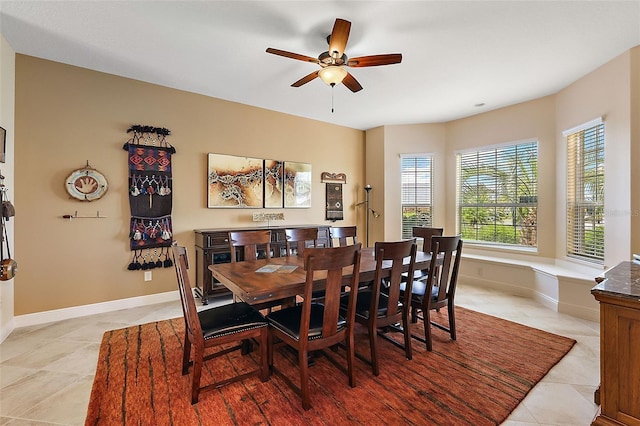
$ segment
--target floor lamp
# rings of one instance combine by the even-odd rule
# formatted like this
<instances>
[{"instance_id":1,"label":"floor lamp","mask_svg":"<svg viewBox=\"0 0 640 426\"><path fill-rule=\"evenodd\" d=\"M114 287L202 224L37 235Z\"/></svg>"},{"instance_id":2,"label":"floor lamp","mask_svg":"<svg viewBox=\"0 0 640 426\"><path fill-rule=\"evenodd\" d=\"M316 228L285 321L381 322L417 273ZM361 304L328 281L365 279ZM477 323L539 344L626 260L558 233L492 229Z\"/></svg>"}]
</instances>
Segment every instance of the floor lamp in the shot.
<instances>
[{"instance_id":1,"label":"floor lamp","mask_svg":"<svg viewBox=\"0 0 640 426\"><path fill-rule=\"evenodd\" d=\"M355 204L356 207L364 204L366 208L365 225L366 233L366 237L365 242L367 247L369 247L369 218L370 212L375 219L381 215L371 208L370 207L370 192L372 188L368 183L364 188L366 195L365 201Z\"/></svg>"},{"instance_id":2,"label":"floor lamp","mask_svg":"<svg viewBox=\"0 0 640 426\"><path fill-rule=\"evenodd\" d=\"M372 188L371 185L367 184L364 188L366 192L365 204L366 208L365 224L366 236L366 246L369 247L369 215L370 209L369 205L370 201L370 192Z\"/></svg>"}]
</instances>

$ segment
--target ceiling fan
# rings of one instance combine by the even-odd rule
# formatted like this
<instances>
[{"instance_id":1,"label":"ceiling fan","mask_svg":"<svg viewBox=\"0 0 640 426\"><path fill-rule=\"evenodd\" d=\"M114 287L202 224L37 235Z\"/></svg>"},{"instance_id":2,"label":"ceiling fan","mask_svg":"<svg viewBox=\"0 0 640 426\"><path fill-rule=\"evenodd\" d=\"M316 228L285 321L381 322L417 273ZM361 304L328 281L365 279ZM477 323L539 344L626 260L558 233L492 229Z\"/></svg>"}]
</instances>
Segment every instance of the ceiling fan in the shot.
<instances>
[{"instance_id":1,"label":"ceiling fan","mask_svg":"<svg viewBox=\"0 0 640 426\"><path fill-rule=\"evenodd\" d=\"M362 90L362 85L343 67L368 67L400 63L403 55L399 53L389 54L382 54L350 58L344 53L350 32L351 23L345 19L336 18L332 32L327 38L329 45L328 51L321 53L317 58L272 48L267 48L265 52L277 55L320 65L320 69L309 74L292 84L291 87L299 87L319 77L326 83L332 87L341 82L354 93Z\"/></svg>"}]
</instances>

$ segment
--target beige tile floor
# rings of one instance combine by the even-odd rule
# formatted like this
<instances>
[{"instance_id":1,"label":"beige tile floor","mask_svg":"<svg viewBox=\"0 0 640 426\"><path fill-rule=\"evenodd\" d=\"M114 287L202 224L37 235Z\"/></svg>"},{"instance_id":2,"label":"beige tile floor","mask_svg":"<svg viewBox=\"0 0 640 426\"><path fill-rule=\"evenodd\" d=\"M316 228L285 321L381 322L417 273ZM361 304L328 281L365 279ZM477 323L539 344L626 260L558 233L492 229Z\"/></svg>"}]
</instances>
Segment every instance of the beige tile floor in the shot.
<instances>
[{"instance_id":1,"label":"beige tile floor","mask_svg":"<svg viewBox=\"0 0 640 426\"><path fill-rule=\"evenodd\" d=\"M84 421L102 335L107 330L174 317L181 315L180 305L177 301L17 329L0 345L0 425L82 425ZM550 311L530 299L508 295L496 291L461 285L457 296L459 305L576 339L578 343L572 349L543 379L514 411L503 425L589 425L598 408L593 402L593 393L599 382L599 324Z\"/></svg>"}]
</instances>

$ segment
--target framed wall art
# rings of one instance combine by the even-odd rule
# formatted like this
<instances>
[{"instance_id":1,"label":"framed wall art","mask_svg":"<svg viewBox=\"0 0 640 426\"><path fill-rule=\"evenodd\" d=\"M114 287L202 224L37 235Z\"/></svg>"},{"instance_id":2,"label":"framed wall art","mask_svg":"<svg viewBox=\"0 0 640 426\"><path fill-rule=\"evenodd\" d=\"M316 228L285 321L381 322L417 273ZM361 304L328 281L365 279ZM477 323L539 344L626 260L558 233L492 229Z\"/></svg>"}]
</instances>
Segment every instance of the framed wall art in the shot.
<instances>
[{"instance_id":1,"label":"framed wall art","mask_svg":"<svg viewBox=\"0 0 640 426\"><path fill-rule=\"evenodd\" d=\"M97 170L91 167L87 160L86 167L72 171L65 181L65 186L69 195L74 198L81 201L93 201L102 198L108 190L108 182L104 175Z\"/></svg>"},{"instance_id":2,"label":"framed wall art","mask_svg":"<svg viewBox=\"0 0 640 426\"><path fill-rule=\"evenodd\" d=\"M6 131L4 128L0 127L0 161L1 163L5 163L6 157Z\"/></svg>"},{"instance_id":3,"label":"framed wall art","mask_svg":"<svg viewBox=\"0 0 640 426\"><path fill-rule=\"evenodd\" d=\"M311 207L312 191L312 164L295 162L284 162L284 208L307 208Z\"/></svg>"},{"instance_id":4,"label":"framed wall art","mask_svg":"<svg viewBox=\"0 0 640 426\"><path fill-rule=\"evenodd\" d=\"M342 184L336 183L326 183L326 219L334 221L344 219L343 212L342 189Z\"/></svg>"},{"instance_id":5,"label":"framed wall art","mask_svg":"<svg viewBox=\"0 0 640 426\"><path fill-rule=\"evenodd\" d=\"M207 176L208 208L262 208L264 189L263 183L264 169L264 159L209 153L208 158L208 172Z\"/></svg>"},{"instance_id":6,"label":"framed wall art","mask_svg":"<svg viewBox=\"0 0 640 426\"><path fill-rule=\"evenodd\" d=\"M283 186L284 166L284 162L275 160L264 160L264 208L283 208Z\"/></svg>"}]
</instances>

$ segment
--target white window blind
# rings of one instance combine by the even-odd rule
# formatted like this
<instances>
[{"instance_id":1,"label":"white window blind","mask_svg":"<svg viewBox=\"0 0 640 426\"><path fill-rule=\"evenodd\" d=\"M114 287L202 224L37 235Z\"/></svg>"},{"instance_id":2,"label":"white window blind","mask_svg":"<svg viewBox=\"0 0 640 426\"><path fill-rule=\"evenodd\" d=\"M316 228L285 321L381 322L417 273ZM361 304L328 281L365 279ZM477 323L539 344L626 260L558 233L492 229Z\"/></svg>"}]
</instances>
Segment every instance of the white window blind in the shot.
<instances>
[{"instance_id":1,"label":"white window blind","mask_svg":"<svg viewBox=\"0 0 640 426\"><path fill-rule=\"evenodd\" d=\"M528 141L520 143L457 154L457 230L464 240L483 244L537 247L537 196L538 156L537 141Z\"/></svg>"},{"instance_id":2,"label":"white window blind","mask_svg":"<svg viewBox=\"0 0 640 426\"><path fill-rule=\"evenodd\" d=\"M431 226L432 222L432 184L433 162L432 156L426 155L413 155L401 157L401 193L402 215L402 238L412 238L412 228L415 226Z\"/></svg>"},{"instance_id":3,"label":"white window blind","mask_svg":"<svg viewBox=\"0 0 640 426\"><path fill-rule=\"evenodd\" d=\"M601 263L604 259L604 234L605 230L604 211L604 123L591 123L589 127L566 134L567 140L567 255Z\"/></svg>"}]
</instances>

